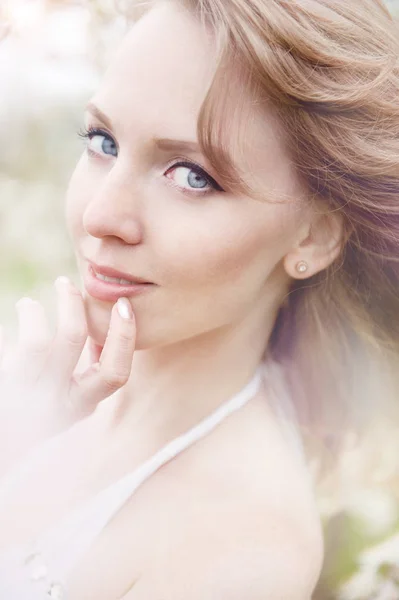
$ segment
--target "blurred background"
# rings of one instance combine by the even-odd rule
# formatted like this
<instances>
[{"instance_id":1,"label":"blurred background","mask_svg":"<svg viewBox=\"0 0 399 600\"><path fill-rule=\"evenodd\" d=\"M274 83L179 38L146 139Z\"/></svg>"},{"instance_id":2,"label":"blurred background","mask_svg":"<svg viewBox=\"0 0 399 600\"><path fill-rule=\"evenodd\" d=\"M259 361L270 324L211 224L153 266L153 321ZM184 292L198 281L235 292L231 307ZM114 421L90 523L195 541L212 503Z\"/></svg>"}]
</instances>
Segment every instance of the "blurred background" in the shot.
<instances>
[{"instance_id":1,"label":"blurred background","mask_svg":"<svg viewBox=\"0 0 399 600\"><path fill-rule=\"evenodd\" d=\"M69 178L83 148L83 142L76 133L83 125L83 108L94 91L103 70L127 27L125 19L116 9L115 0L0 0L0 162L0 320L10 334L16 329L15 303L22 295L40 299L51 314L55 307L54 279L65 274L78 283L73 256L64 224L64 198ZM325 563L314 600L399 600L399 424L389 427L381 414L365 442L343 455L337 471L317 485L317 496L325 530L326 550ZM399 14L399 0L385 2L394 14ZM128 5L136 0L124 0Z\"/></svg>"}]
</instances>

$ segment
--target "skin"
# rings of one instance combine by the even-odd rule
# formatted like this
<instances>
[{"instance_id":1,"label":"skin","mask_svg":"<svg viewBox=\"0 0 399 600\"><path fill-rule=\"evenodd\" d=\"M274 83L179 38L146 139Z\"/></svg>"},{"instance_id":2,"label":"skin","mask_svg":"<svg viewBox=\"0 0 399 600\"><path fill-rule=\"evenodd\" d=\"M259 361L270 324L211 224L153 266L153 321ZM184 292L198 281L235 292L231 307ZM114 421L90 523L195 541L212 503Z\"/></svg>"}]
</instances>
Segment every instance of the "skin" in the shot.
<instances>
[{"instance_id":1,"label":"skin","mask_svg":"<svg viewBox=\"0 0 399 600\"><path fill-rule=\"evenodd\" d=\"M269 194L284 195L288 201L275 203L261 202L226 191L219 192L206 185L207 195L190 184L190 169L184 167L170 168L182 156L197 162L217 181L217 176L201 153L158 150L153 142L154 137L197 141L196 122L212 72L215 50L212 40L192 17L177 5L164 3L152 10L134 26L126 38L91 102L107 116L111 129L89 111L86 115L86 127L98 127L105 131L117 147L116 153L107 139L97 135L88 143L95 155L83 154L72 177L67 197L67 220L81 275L85 273L89 259L157 284L148 294L130 299L136 321L136 349L130 379L113 408L118 421L135 422L139 414L143 427L160 418L182 424L195 420L219 404L221 398L240 390L255 370L265 349L280 304L295 273L295 263L305 259L311 266L307 276L325 267L335 256L334 241L323 239L323 244L309 237L311 217L284 145L279 125L270 109L269 114L253 109L241 155L246 157L245 172ZM112 305L85 295L85 303L90 336L100 347L106 338Z\"/></svg>"},{"instance_id":2,"label":"skin","mask_svg":"<svg viewBox=\"0 0 399 600\"><path fill-rule=\"evenodd\" d=\"M0 550L57 522L66 513L136 467L168 441L186 430L247 384L263 356L280 305L294 277L307 277L330 265L340 250L340 224L337 216L322 220L311 211L284 146L284 138L272 109L255 107L248 98L251 113L241 151L245 172L267 195L285 196L286 202L260 202L246 196L212 190L208 194L190 190L192 174L186 167L171 168L183 157L199 164L217 181L217 175L201 153L156 150L154 137L196 141L196 122L208 83L215 54L214 43L190 14L169 1L151 10L130 30L91 102L106 115L107 124L88 112L85 126L101 128L106 136L94 136L75 169L67 194L67 222L83 281L88 259L143 278L156 284L146 295L128 298L131 314L123 320L112 303L101 302L68 284L58 286L60 314L57 335L49 353L43 318L30 335L27 323L39 323L39 305L25 302L20 308L23 356L34 348L37 361L46 354L47 368L39 378L47 384L55 370L47 358L58 351L57 369L65 368L64 380L68 382L88 336L99 364L73 383L80 392L76 405L97 390L98 410L51 442L52 467L46 457L38 458L23 479L0 497ZM69 596L75 600L116 598L177 600L189 596L194 600L284 598L308 600L321 568L322 548L318 517L304 467L293 454L262 391L214 432L151 477L107 527L74 574ZM303 259L310 266L306 274L296 273L295 265Z\"/></svg>"}]
</instances>

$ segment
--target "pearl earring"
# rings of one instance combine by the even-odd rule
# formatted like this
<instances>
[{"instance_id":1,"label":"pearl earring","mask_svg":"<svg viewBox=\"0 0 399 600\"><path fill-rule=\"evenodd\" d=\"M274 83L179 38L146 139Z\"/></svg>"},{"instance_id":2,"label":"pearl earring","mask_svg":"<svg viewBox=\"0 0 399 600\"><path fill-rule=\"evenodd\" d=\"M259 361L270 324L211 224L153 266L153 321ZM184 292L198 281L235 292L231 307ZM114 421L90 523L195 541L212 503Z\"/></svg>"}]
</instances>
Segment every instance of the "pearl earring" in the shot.
<instances>
[{"instance_id":1,"label":"pearl earring","mask_svg":"<svg viewBox=\"0 0 399 600\"><path fill-rule=\"evenodd\" d=\"M307 271L309 267L307 263L305 261L301 261L296 265L296 269L299 273L303 273Z\"/></svg>"}]
</instances>

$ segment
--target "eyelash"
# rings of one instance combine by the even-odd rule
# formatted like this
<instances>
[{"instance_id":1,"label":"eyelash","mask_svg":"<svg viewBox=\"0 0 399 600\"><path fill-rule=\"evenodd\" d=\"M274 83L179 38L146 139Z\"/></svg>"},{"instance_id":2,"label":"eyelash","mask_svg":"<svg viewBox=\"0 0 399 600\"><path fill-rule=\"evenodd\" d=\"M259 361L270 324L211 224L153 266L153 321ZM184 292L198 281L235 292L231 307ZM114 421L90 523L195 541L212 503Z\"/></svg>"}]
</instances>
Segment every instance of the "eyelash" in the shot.
<instances>
[{"instance_id":1,"label":"eyelash","mask_svg":"<svg viewBox=\"0 0 399 600\"><path fill-rule=\"evenodd\" d=\"M212 189L201 192L190 191L179 186L172 182L169 184L176 188L183 193L191 196L196 195L200 195L204 196L215 191L222 192L226 191L199 165L187 159L179 159L178 162L173 162L169 164L166 170L166 173L173 168L182 167L190 169L206 180ZM99 128L88 126L90 127L78 131L78 136L86 140L90 140L97 135L103 136L114 143L117 146L110 134ZM88 148L89 155L94 156L98 156L95 152Z\"/></svg>"}]
</instances>

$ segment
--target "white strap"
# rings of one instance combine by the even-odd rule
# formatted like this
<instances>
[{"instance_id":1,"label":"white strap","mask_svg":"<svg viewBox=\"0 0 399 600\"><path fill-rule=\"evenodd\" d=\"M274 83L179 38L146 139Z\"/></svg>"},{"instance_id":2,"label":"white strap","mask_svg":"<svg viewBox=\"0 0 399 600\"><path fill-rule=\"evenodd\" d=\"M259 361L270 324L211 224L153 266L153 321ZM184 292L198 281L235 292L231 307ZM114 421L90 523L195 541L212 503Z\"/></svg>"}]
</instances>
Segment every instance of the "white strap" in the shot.
<instances>
[{"instance_id":1,"label":"white strap","mask_svg":"<svg viewBox=\"0 0 399 600\"><path fill-rule=\"evenodd\" d=\"M185 449L205 436L226 418L246 404L259 390L262 380L262 367L259 367L250 382L238 393L224 403L210 415L188 431L174 439L134 471L101 492L92 500L76 510L59 524L37 540L32 550L38 551L44 556L53 574L61 581L65 581L66 575L87 551L95 539L112 518L143 482L147 480L151 475Z\"/></svg>"}]
</instances>

